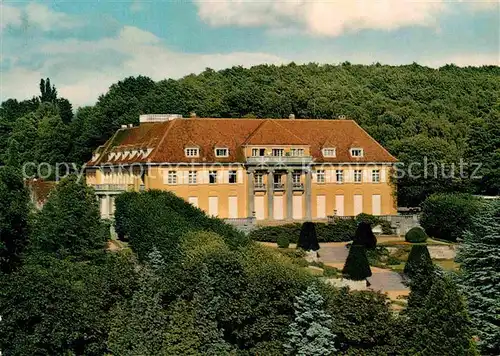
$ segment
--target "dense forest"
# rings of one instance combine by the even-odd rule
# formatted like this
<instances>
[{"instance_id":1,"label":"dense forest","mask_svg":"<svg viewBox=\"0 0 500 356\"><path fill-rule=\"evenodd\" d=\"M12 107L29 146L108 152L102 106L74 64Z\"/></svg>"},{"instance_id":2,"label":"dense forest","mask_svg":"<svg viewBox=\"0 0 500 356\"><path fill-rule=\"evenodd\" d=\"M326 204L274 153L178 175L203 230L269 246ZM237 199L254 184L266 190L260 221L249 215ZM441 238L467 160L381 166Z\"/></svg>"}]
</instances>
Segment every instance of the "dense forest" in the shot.
<instances>
[{"instance_id":1,"label":"dense forest","mask_svg":"<svg viewBox=\"0 0 500 356\"><path fill-rule=\"evenodd\" d=\"M112 85L107 93L100 96L95 106L78 108L74 116L70 102L57 96L57 91L48 80L41 82L41 95L25 101L10 99L2 103L0 110L0 161L21 163L29 161L54 163L64 161L83 163L89 159L93 150L108 139L121 124L137 123L140 113L177 113L187 116L193 111L200 117L262 117L283 118L292 113L299 118L314 118L333 119L343 116L354 119L401 161L406 170L411 162L438 164L438 177L421 177L425 170L423 166L412 167L416 178L398 177L398 205L403 206L417 206L431 193L456 191L500 195L500 67L494 66L460 68L453 65L432 69L415 64L395 67L377 64L368 66L345 63L340 65L292 64L284 66L262 65L249 68L235 67L219 71L208 69L198 75L192 74L178 80L167 79L156 82L146 76L131 77ZM472 163L482 164L474 179L469 178L476 168ZM459 162L464 162L468 165L460 172ZM451 173L455 164L455 174Z\"/></svg>"}]
</instances>

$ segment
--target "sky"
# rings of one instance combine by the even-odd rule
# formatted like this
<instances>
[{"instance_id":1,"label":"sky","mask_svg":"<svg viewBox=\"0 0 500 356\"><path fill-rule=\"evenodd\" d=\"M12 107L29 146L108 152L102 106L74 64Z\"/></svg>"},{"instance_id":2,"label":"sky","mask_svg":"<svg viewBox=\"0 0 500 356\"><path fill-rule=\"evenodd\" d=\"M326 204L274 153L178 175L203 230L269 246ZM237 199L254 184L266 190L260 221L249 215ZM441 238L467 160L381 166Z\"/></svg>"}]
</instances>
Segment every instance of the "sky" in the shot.
<instances>
[{"instance_id":1,"label":"sky","mask_svg":"<svg viewBox=\"0 0 500 356\"><path fill-rule=\"evenodd\" d=\"M68 98L75 107L94 104L100 94L106 93L110 85L128 76L144 75L156 80L182 77L191 73L198 73L207 68L220 69L238 65L246 67L263 63L277 64L318 62L335 64L347 61L358 64L407 64L415 62L432 67L453 63L459 66L500 65L500 1L424 0L231 0L92 0L22 1L0 0L0 100L11 98L22 100L38 94L38 84L41 78L50 77L60 96Z\"/></svg>"}]
</instances>

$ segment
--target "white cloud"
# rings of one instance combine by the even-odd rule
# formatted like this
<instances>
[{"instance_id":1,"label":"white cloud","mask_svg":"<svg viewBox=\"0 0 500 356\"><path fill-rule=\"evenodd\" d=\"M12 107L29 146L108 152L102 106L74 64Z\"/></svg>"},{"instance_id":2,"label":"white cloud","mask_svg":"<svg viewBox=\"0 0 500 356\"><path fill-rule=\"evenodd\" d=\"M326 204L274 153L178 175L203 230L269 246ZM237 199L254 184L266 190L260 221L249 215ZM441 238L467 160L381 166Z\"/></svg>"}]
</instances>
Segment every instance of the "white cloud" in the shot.
<instances>
[{"instance_id":1,"label":"white cloud","mask_svg":"<svg viewBox=\"0 0 500 356\"><path fill-rule=\"evenodd\" d=\"M9 26L13 26L17 27L22 24L22 12L20 9L0 3L0 31Z\"/></svg>"},{"instance_id":2,"label":"white cloud","mask_svg":"<svg viewBox=\"0 0 500 356\"><path fill-rule=\"evenodd\" d=\"M18 67L5 71L1 85L2 91L1 100L11 97L21 99L28 98L37 93L40 78L49 77L56 86L60 95L66 97L76 106L93 104L100 94L105 93L111 84L131 75L144 75L156 80L168 78L179 78L190 73L198 73L206 68L221 69L237 65L248 66L264 63L280 64L287 61L276 56L264 53L256 53L236 52L224 54L191 54L172 51L163 44L160 39L153 34L131 26L126 26L115 36L94 41L70 40L49 42L31 50L24 56L36 58L41 54L50 53L50 57L36 70L30 70Z\"/></svg>"},{"instance_id":3,"label":"white cloud","mask_svg":"<svg viewBox=\"0 0 500 356\"><path fill-rule=\"evenodd\" d=\"M40 3L31 2L21 7L16 7L3 4L0 4L0 18L1 16L0 30L9 26L15 28L19 28L22 26L31 26L44 31L48 31L58 29L66 29L78 27L84 24L78 19L65 13L54 11L45 5Z\"/></svg>"},{"instance_id":4,"label":"white cloud","mask_svg":"<svg viewBox=\"0 0 500 356\"><path fill-rule=\"evenodd\" d=\"M447 64L454 64L461 67L472 66L495 65L500 65L500 53L466 53L452 54L452 55L435 58L425 58L420 61L419 64L426 65L432 67L438 67L443 66Z\"/></svg>"},{"instance_id":5,"label":"white cloud","mask_svg":"<svg viewBox=\"0 0 500 356\"><path fill-rule=\"evenodd\" d=\"M457 1L463 2L463 0L340 0L266 0L262 1L248 0L220 0L216 1L196 0L199 15L202 20L213 26L267 27L273 30L280 29L297 28L308 34L322 36L338 36L346 32L352 32L366 29L391 30L411 26L420 26L433 27L437 25L438 17L445 12L450 11ZM471 2L466 4L477 10L487 9L498 5L498 1L490 0L479 2Z\"/></svg>"}]
</instances>

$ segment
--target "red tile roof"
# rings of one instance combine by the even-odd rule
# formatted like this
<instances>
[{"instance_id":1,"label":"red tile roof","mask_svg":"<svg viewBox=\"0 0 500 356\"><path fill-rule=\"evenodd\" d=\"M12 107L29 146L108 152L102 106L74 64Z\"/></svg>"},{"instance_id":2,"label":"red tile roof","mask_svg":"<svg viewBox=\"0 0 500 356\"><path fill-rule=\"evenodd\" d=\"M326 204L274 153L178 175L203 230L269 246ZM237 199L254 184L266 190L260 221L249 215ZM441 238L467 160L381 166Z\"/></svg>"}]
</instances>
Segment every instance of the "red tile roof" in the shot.
<instances>
[{"instance_id":1,"label":"red tile roof","mask_svg":"<svg viewBox=\"0 0 500 356\"><path fill-rule=\"evenodd\" d=\"M207 118L181 118L165 122L151 123L143 123L136 127L121 129L99 150L100 156L94 161L88 162L89 166L111 163L130 163L139 162L164 163L197 162L201 163L222 162L244 162L243 146L248 145L264 146L281 145L310 145L311 154L315 162L394 162L398 161L353 120L276 119L229 119ZM130 150L145 150L152 149L150 155L138 154L131 158L108 161L109 153ZM200 158L185 157L184 149L193 145L200 147ZM336 147L336 157L326 158L320 153L323 147ZM229 157L225 158L215 157L215 147L229 148ZM364 157L354 158L350 156L349 148L363 148Z\"/></svg>"}]
</instances>

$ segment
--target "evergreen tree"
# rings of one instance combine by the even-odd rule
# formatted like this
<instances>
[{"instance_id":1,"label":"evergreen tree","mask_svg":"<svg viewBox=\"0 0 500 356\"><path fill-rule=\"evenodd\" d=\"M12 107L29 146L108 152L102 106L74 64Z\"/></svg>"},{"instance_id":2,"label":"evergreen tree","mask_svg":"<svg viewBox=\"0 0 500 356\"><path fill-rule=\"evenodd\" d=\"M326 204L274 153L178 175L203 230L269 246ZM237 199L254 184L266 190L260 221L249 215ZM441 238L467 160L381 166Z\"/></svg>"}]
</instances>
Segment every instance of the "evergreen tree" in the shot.
<instances>
[{"instance_id":1,"label":"evergreen tree","mask_svg":"<svg viewBox=\"0 0 500 356\"><path fill-rule=\"evenodd\" d=\"M405 275L409 278L410 294L408 298L408 310L416 310L423 306L423 305L436 277L436 269L431 259L427 246L423 245L413 245L404 270Z\"/></svg>"},{"instance_id":2,"label":"evergreen tree","mask_svg":"<svg viewBox=\"0 0 500 356\"><path fill-rule=\"evenodd\" d=\"M343 275L352 280L363 280L372 275L368 260L366 253L366 248L362 245L356 245L352 244L350 248L349 253L342 271Z\"/></svg>"},{"instance_id":3,"label":"evergreen tree","mask_svg":"<svg viewBox=\"0 0 500 356\"><path fill-rule=\"evenodd\" d=\"M313 356L330 355L337 351L334 340L336 336L331 332L332 317L324 311L324 300L315 286L309 286L306 291L297 296L294 305L294 311L295 315L294 322L290 325L288 333L288 342L284 345L287 352L292 355L306 356L309 355Z\"/></svg>"},{"instance_id":4,"label":"evergreen tree","mask_svg":"<svg viewBox=\"0 0 500 356\"><path fill-rule=\"evenodd\" d=\"M40 87L40 93L41 91L40 100L42 102L47 102L54 103L57 98L57 91L54 85L51 86L50 78L45 79L47 80L41 79L39 87Z\"/></svg>"},{"instance_id":5,"label":"evergreen tree","mask_svg":"<svg viewBox=\"0 0 500 356\"><path fill-rule=\"evenodd\" d=\"M500 354L500 234L500 201L486 203L480 213L474 218L471 230L465 233L463 243L458 251L457 259L461 264L461 283L467 296L469 309L472 321L477 330L479 338L478 345L482 354L487 355L495 355Z\"/></svg>"},{"instance_id":6,"label":"evergreen tree","mask_svg":"<svg viewBox=\"0 0 500 356\"><path fill-rule=\"evenodd\" d=\"M21 254L25 248L28 242L29 195L20 176L20 172L13 168L8 167L0 167L0 267L0 271L7 273L11 272L19 266L21 259Z\"/></svg>"},{"instance_id":7,"label":"evergreen tree","mask_svg":"<svg viewBox=\"0 0 500 356\"><path fill-rule=\"evenodd\" d=\"M319 250L319 245L317 237L316 228L314 222L304 222L301 229L299 239L297 244L297 248L301 248L306 251L315 251Z\"/></svg>"},{"instance_id":8,"label":"evergreen tree","mask_svg":"<svg viewBox=\"0 0 500 356\"><path fill-rule=\"evenodd\" d=\"M84 259L90 257L96 253L102 253L106 242L109 238L109 231L101 220L100 213L93 190L85 185L77 176L72 175L59 182L56 187L50 194L46 204L36 217L33 239L33 249L37 251L55 254L62 258L69 256L78 259Z\"/></svg>"},{"instance_id":9,"label":"evergreen tree","mask_svg":"<svg viewBox=\"0 0 500 356\"><path fill-rule=\"evenodd\" d=\"M445 355L476 355L475 346L473 342L473 334L464 299L460 293L457 286L453 281L450 276L443 276L436 279L427 297L423 306L417 313L413 313L410 322L414 324L414 334L411 353L424 356Z\"/></svg>"},{"instance_id":10,"label":"evergreen tree","mask_svg":"<svg viewBox=\"0 0 500 356\"><path fill-rule=\"evenodd\" d=\"M377 241L375 236L371 228L371 224L365 221L361 221L358 225L353 242L353 245L361 245L369 249L373 249L376 247Z\"/></svg>"},{"instance_id":11,"label":"evergreen tree","mask_svg":"<svg viewBox=\"0 0 500 356\"><path fill-rule=\"evenodd\" d=\"M433 272L434 268L432 260L430 254L426 245L413 245L408 256L404 269L404 273L409 279L413 278L416 274L421 273L428 275Z\"/></svg>"}]
</instances>

